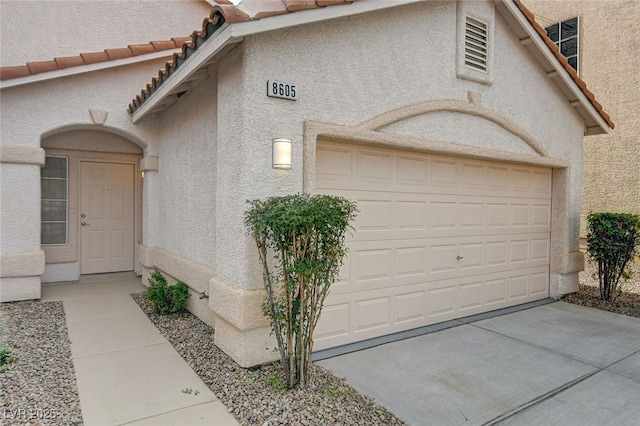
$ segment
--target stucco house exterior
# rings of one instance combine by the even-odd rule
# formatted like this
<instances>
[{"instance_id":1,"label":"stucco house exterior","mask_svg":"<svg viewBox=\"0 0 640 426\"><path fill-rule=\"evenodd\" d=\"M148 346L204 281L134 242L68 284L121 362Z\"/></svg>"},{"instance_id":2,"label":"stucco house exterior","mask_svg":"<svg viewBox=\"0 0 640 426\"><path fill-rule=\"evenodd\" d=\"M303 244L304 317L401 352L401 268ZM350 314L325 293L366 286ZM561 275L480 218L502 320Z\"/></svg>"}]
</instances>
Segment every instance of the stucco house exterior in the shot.
<instances>
[{"instance_id":1,"label":"stucco house exterior","mask_svg":"<svg viewBox=\"0 0 640 426\"><path fill-rule=\"evenodd\" d=\"M640 150L637 145L640 132L640 72L640 57L637 53L640 49L640 35L636 29L640 16L640 2L632 0L614 0L603 2L595 0L567 1L526 0L525 4L534 13L538 22L545 27L577 17L579 21L579 43L578 47L580 76L598 95L599 100L607 106L607 111L616 118L616 131L609 134L603 134L585 138L583 149L583 187L581 221L581 235L586 237L586 216L592 211L607 211L640 214Z\"/></svg>"},{"instance_id":2,"label":"stucco house exterior","mask_svg":"<svg viewBox=\"0 0 640 426\"><path fill-rule=\"evenodd\" d=\"M273 340L260 307L264 294L256 248L242 225L246 200L299 192L338 194L357 201L360 211L349 241L350 254L327 301L315 338L315 349L324 349L576 291L584 256L578 251L583 136L610 133L614 123L523 5L513 1L447 1L243 0L239 5L218 1L190 38L150 44L154 53L143 53L142 45L24 65L3 59L1 129L2 146L1 301L37 299L46 282L77 280L81 275L134 270L146 280L153 267L191 286L190 310L215 328L215 344L245 368L274 359ZM281 165L273 152L282 141L292 154ZM179 49L165 65L161 52Z\"/></svg>"}]
</instances>

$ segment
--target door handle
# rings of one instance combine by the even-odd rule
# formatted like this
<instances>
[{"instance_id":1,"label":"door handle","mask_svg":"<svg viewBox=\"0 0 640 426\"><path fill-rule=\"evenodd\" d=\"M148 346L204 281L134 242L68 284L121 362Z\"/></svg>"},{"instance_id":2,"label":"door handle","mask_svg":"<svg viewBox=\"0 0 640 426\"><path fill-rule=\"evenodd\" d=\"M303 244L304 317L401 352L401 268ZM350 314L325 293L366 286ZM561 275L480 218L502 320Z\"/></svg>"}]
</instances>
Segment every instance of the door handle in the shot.
<instances>
[{"instance_id":1,"label":"door handle","mask_svg":"<svg viewBox=\"0 0 640 426\"><path fill-rule=\"evenodd\" d=\"M82 223L81 221L81 226L88 226L89 224L83 221Z\"/></svg>"},{"instance_id":2,"label":"door handle","mask_svg":"<svg viewBox=\"0 0 640 426\"><path fill-rule=\"evenodd\" d=\"M458 254L456 258L458 261L463 259L464 257L459 255Z\"/></svg>"}]
</instances>

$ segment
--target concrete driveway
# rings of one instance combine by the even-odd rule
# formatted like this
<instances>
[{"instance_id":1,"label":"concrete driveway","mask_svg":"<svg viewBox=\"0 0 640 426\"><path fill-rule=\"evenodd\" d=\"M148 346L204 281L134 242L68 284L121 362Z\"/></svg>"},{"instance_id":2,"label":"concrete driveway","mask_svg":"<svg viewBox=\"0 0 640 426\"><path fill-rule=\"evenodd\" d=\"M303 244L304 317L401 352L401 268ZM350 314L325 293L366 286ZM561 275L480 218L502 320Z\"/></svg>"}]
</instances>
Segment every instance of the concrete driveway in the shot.
<instances>
[{"instance_id":1,"label":"concrete driveway","mask_svg":"<svg viewBox=\"0 0 640 426\"><path fill-rule=\"evenodd\" d=\"M358 391L368 395L411 425L472 425L487 424L548 425L640 425L640 319L558 302L513 313L468 323L444 330L326 359L317 363L346 379Z\"/></svg>"}]
</instances>

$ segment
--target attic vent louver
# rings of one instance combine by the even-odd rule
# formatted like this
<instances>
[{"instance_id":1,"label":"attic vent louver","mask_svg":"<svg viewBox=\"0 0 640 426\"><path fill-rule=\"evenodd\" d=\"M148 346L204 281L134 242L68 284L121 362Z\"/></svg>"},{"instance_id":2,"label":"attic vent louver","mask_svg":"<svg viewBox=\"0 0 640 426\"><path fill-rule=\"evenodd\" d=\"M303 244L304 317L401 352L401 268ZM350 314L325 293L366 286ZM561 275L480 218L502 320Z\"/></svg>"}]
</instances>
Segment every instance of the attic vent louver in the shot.
<instances>
[{"instance_id":1,"label":"attic vent louver","mask_svg":"<svg viewBox=\"0 0 640 426\"><path fill-rule=\"evenodd\" d=\"M478 71L487 72L488 50L488 24L476 19L466 16L465 41L465 66L471 69Z\"/></svg>"}]
</instances>

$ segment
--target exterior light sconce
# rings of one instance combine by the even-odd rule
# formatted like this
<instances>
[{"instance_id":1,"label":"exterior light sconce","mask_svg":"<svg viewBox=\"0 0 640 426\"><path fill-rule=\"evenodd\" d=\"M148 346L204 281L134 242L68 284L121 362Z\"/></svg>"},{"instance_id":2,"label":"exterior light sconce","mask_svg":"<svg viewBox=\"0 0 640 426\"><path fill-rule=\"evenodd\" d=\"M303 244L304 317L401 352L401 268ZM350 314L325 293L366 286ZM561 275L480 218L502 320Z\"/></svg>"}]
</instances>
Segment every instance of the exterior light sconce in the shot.
<instances>
[{"instance_id":1,"label":"exterior light sconce","mask_svg":"<svg viewBox=\"0 0 640 426\"><path fill-rule=\"evenodd\" d=\"M292 141L289 139L279 138L277 139L273 139L272 144L272 165L273 169L292 169Z\"/></svg>"}]
</instances>

